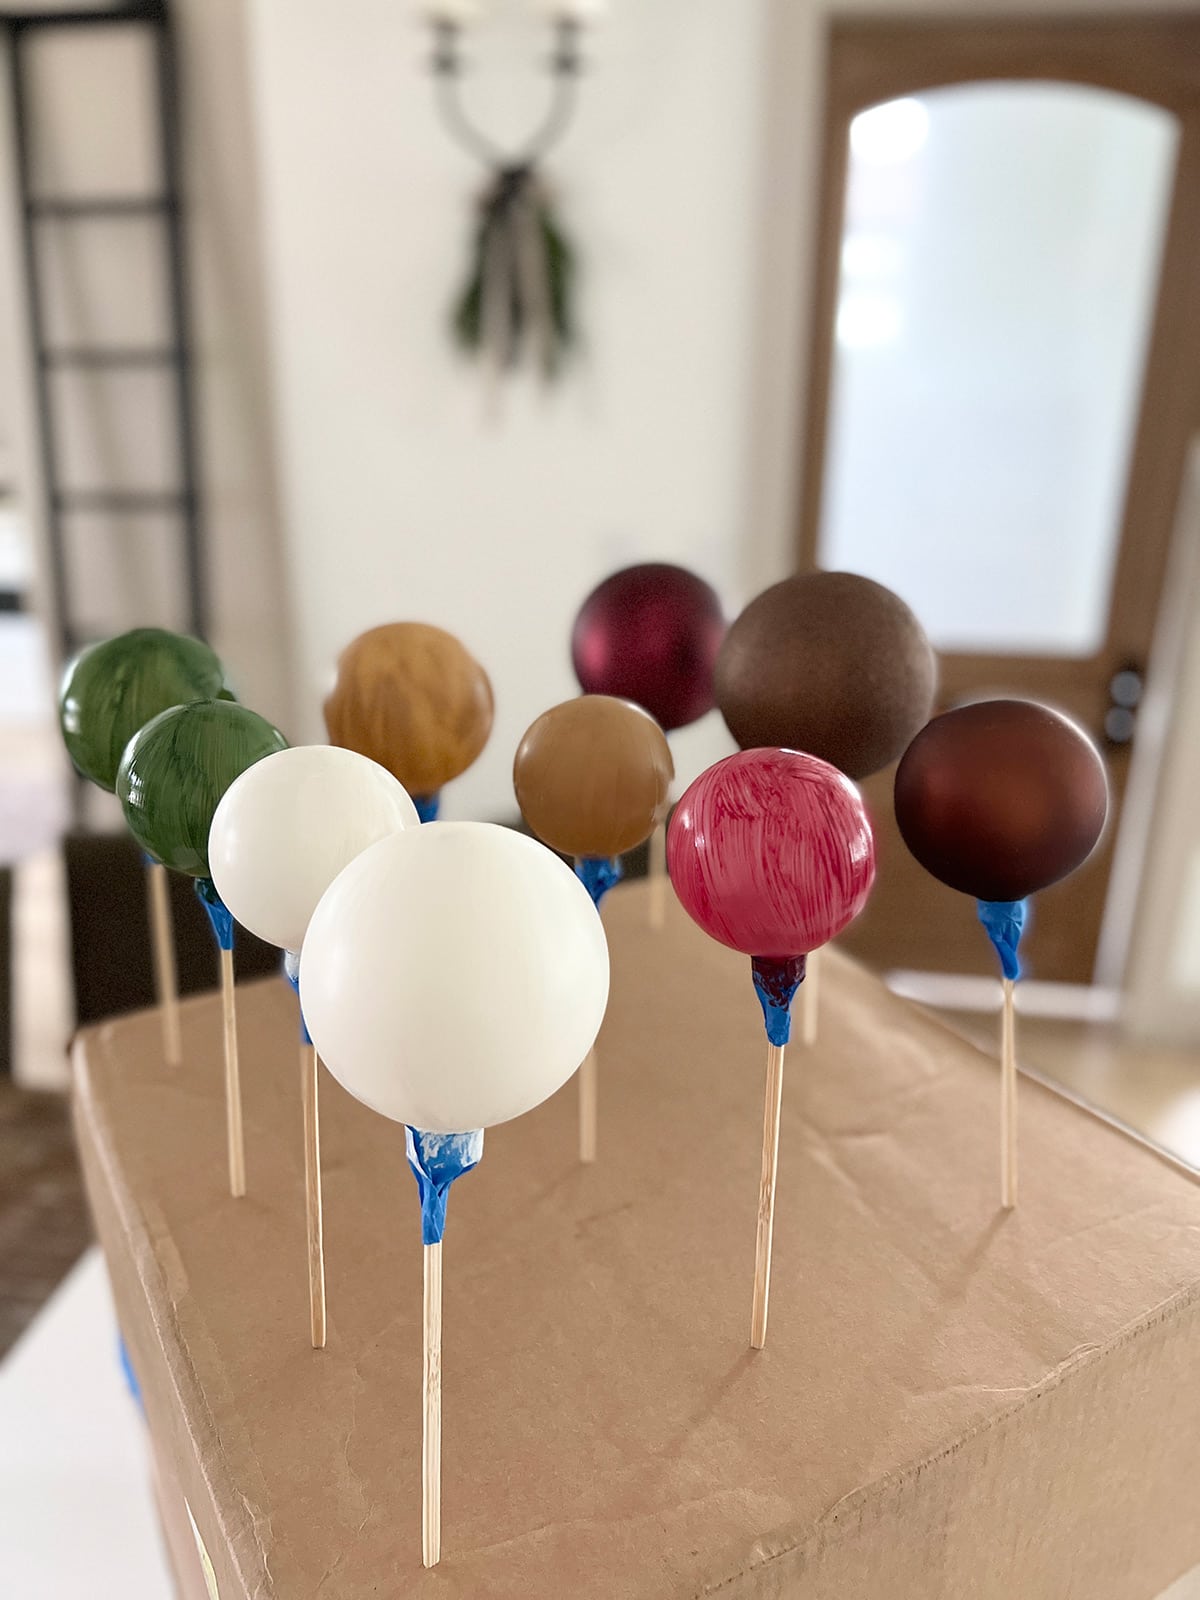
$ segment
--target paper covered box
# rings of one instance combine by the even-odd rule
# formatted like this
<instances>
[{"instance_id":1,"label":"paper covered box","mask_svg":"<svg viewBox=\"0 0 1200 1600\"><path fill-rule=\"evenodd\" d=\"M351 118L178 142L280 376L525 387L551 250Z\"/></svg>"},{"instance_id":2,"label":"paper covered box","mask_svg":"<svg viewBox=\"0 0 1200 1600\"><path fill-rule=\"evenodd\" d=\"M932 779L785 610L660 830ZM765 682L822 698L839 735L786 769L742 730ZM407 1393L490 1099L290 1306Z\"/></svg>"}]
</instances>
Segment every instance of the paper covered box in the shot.
<instances>
[{"instance_id":1,"label":"paper covered box","mask_svg":"<svg viewBox=\"0 0 1200 1600\"><path fill-rule=\"evenodd\" d=\"M157 1018L146 1013L84 1032L75 1049L77 1125L89 1191L158 1459L162 1506L184 1593L233 1600L374 1600L383 1596L544 1600L1148 1600L1200 1559L1200 1189L1186 1174L1032 1082L1021 1088L1021 1205L1011 1214L997 1208L997 1065L836 954L824 964L820 1042L787 1052L768 1348L748 1349L765 1049L747 962L707 940L674 906L662 932L649 927L645 889L629 885L605 901L613 960L612 1000L599 1043L599 1154L593 1166L578 1163L574 1084L526 1118L488 1132L486 1160L454 1187L444 1250L443 1561L424 1572L420 1547L421 1233L402 1132L321 1079L329 1345L310 1348L295 999L281 979L239 994L248 1194L235 1202L226 1190L220 1006L215 996L184 1004L185 1066L165 1067Z\"/></svg>"}]
</instances>

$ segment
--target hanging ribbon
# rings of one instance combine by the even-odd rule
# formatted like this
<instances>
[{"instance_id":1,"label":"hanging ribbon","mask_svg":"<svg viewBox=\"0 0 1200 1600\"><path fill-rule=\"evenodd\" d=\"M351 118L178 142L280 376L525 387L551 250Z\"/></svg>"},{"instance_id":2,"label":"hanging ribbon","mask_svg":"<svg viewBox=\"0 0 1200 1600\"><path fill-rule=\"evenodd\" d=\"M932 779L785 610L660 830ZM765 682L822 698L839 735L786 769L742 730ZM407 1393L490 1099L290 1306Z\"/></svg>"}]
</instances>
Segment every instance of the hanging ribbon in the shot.
<instances>
[{"instance_id":1,"label":"hanging ribbon","mask_svg":"<svg viewBox=\"0 0 1200 1600\"><path fill-rule=\"evenodd\" d=\"M482 197L467 286L452 313L454 330L459 346L503 370L518 367L527 348L546 379L556 376L573 338L574 255L540 175L530 163L498 168Z\"/></svg>"}]
</instances>

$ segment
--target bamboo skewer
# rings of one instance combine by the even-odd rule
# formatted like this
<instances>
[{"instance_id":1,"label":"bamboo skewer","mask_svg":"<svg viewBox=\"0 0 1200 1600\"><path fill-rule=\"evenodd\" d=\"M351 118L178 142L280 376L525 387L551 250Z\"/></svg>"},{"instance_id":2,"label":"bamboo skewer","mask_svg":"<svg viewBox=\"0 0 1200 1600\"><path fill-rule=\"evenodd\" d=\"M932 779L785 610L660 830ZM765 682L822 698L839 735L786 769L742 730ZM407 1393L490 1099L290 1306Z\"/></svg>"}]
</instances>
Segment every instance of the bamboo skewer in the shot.
<instances>
[{"instance_id":1,"label":"bamboo skewer","mask_svg":"<svg viewBox=\"0 0 1200 1600\"><path fill-rule=\"evenodd\" d=\"M772 1248L773 1220L777 1174L783 1079L784 1046L771 1044L768 1048L762 1154L762 1165L758 1214L752 1315L751 1344L754 1349L763 1349L766 1337Z\"/></svg>"},{"instance_id":2,"label":"bamboo skewer","mask_svg":"<svg viewBox=\"0 0 1200 1600\"><path fill-rule=\"evenodd\" d=\"M220 955L224 1039L227 1137L230 1190L232 1197L242 1197L246 1191L244 1147L235 1004L233 954L232 948L221 948Z\"/></svg>"},{"instance_id":3,"label":"bamboo skewer","mask_svg":"<svg viewBox=\"0 0 1200 1600\"><path fill-rule=\"evenodd\" d=\"M579 1095L579 1153L581 1162L587 1164L595 1162L597 1153L598 1091L598 1077L596 1053L594 1049L589 1052L578 1071Z\"/></svg>"},{"instance_id":4,"label":"bamboo skewer","mask_svg":"<svg viewBox=\"0 0 1200 1600\"><path fill-rule=\"evenodd\" d=\"M649 906L649 924L652 929L659 930L665 925L666 901L668 881L666 862L666 821L658 823L650 838L648 848Z\"/></svg>"},{"instance_id":5,"label":"bamboo skewer","mask_svg":"<svg viewBox=\"0 0 1200 1600\"><path fill-rule=\"evenodd\" d=\"M1001 1200L1004 1209L1013 1209L1017 1203L1017 1073L1015 1044L1014 980L1004 978L1001 1035L1001 1128L1000 1132Z\"/></svg>"},{"instance_id":6,"label":"bamboo skewer","mask_svg":"<svg viewBox=\"0 0 1200 1600\"><path fill-rule=\"evenodd\" d=\"M424 1245L423 1280L423 1395L422 1460L422 1557L424 1567L430 1568L440 1561L441 1529L441 1388L442 1294L442 1244L438 1243Z\"/></svg>"},{"instance_id":7,"label":"bamboo skewer","mask_svg":"<svg viewBox=\"0 0 1200 1600\"><path fill-rule=\"evenodd\" d=\"M819 979L822 962L822 951L814 950L806 956L805 978L800 988L801 1006L801 1039L804 1046L810 1047L816 1044L818 1036L819 1004Z\"/></svg>"},{"instance_id":8,"label":"bamboo skewer","mask_svg":"<svg viewBox=\"0 0 1200 1600\"><path fill-rule=\"evenodd\" d=\"M182 1063L182 1048L175 946L166 867L157 862L147 862L147 877L148 903L156 993L162 1024L164 1055L168 1066L175 1067Z\"/></svg>"},{"instance_id":9,"label":"bamboo skewer","mask_svg":"<svg viewBox=\"0 0 1200 1600\"><path fill-rule=\"evenodd\" d=\"M326 1307L323 1241L323 1221L318 1088L318 1060L315 1046L304 1042L300 1048L305 1160L306 1212L311 1339L313 1349L324 1349L326 1342Z\"/></svg>"}]
</instances>

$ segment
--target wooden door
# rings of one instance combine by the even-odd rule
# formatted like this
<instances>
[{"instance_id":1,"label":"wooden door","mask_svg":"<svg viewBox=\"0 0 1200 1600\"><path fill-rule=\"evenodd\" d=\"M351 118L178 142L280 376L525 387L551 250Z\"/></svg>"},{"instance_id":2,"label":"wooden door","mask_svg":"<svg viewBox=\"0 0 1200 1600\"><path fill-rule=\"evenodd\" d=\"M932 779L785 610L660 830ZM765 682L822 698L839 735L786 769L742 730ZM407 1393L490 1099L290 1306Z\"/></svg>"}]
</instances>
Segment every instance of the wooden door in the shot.
<instances>
[{"instance_id":1,"label":"wooden door","mask_svg":"<svg viewBox=\"0 0 1200 1600\"><path fill-rule=\"evenodd\" d=\"M1045 700L1071 713L1098 741L1108 765L1114 799L1107 836L1091 862L1074 877L1039 896L1026 946L1035 976L1074 983L1091 981L1136 721L1122 705L1149 656L1188 442L1200 427L1200 17L1156 20L953 22L845 21L831 28L817 273L798 543L801 567L851 565L830 557L832 416L831 397L844 337L834 338L846 260L843 232L852 122L867 109L895 102L932 105L943 88L972 85L1083 85L1161 110L1172 131L1173 167L1163 178L1162 225L1146 302L1146 332L1131 398L1123 491L1113 499L1109 561L1112 579L1094 599L1094 636L1080 649L1024 647L1020 640L942 649L941 706L1003 692ZM975 925L973 903L933 882L909 857L894 828L890 770L865 785L879 839L880 873L872 905L843 942L876 965L957 972L994 970L991 953ZM965 503L947 513L947 538L960 560L971 536L972 505ZM1020 580L1035 587L1042 568L1033 560ZM1036 160L1027 167L1032 188L1040 170ZM1078 197L1064 192L1061 204L1069 209Z\"/></svg>"}]
</instances>

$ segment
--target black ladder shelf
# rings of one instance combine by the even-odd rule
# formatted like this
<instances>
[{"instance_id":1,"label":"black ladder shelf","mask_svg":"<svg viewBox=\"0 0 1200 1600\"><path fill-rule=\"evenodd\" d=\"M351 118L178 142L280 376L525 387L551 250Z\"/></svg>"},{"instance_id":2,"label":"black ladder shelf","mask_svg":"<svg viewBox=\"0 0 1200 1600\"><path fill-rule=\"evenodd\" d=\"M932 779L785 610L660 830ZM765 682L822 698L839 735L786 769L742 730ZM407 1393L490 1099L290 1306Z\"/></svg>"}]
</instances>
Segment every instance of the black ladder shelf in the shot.
<instances>
[{"instance_id":1,"label":"black ladder shelf","mask_svg":"<svg viewBox=\"0 0 1200 1600\"><path fill-rule=\"evenodd\" d=\"M22 241L51 578L60 652L65 659L88 641L76 619L76 594L63 518L78 512L100 512L125 517L167 512L175 514L179 530L187 628L201 638L207 633L208 611L191 376L186 260L181 197L181 150L175 39L167 0L134 0L107 8L0 12L0 27L7 33ZM99 29L134 25L149 31L154 59L162 188L154 194L59 198L34 193L35 169L27 49L32 36L53 30ZM39 269L38 227L77 227L101 219L158 221L164 254L168 324L163 342L146 346L53 347L47 342L44 301ZM59 441L49 375L69 369L106 371L160 369L170 378L176 425L178 482L172 490L144 492L115 489L70 490L61 482Z\"/></svg>"}]
</instances>

